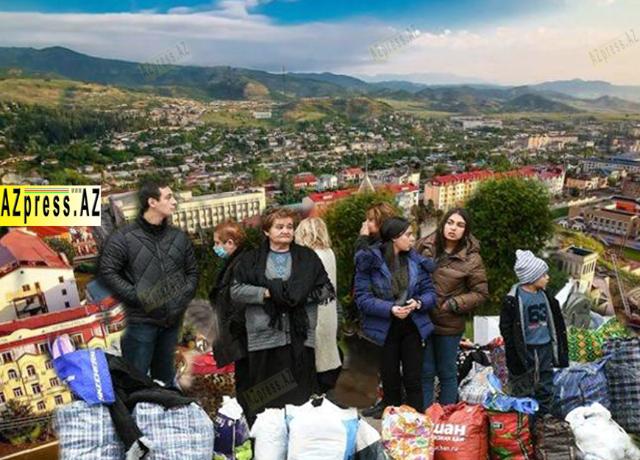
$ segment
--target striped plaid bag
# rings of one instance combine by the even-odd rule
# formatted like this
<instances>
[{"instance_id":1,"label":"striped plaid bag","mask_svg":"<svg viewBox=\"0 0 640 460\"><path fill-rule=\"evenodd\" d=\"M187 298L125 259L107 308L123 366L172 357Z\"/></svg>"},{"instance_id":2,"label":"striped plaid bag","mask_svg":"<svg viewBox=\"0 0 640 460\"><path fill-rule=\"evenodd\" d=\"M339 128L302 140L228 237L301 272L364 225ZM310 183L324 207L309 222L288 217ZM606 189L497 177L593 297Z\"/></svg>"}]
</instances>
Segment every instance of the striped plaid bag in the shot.
<instances>
[{"instance_id":1,"label":"striped plaid bag","mask_svg":"<svg viewBox=\"0 0 640 460\"><path fill-rule=\"evenodd\" d=\"M605 369L608 382L612 416L628 433L640 435L640 337L629 339L617 339L605 341L604 350L605 355L610 357Z\"/></svg>"},{"instance_id":2,"label":"striped plaid bag","mask_svg":"<svg viewBox=\"0 0 640 460\"><path fill-rule=\"evenodd\" d=\"M142 402L137 404L134 410L134 415L136 423L153 447L149 460L212 460L214 452L214 432L213 423L201 407L194 403L189 405L170 409L166 409L160 405Z\"/></svg>"},{"instance_id":3,"label":"striped plaid bag","mask_svg":"<svg viewBox=\"0 0 640 460\"><path fill-rule=\"evenodd\" d=\"M122 460L125 455L125 448L115 431L108 408L104 405L90 406L83 401L77 401L59 407L55 409L54 428L59 440L59 460Z\"/></svg>"}]
</instances>

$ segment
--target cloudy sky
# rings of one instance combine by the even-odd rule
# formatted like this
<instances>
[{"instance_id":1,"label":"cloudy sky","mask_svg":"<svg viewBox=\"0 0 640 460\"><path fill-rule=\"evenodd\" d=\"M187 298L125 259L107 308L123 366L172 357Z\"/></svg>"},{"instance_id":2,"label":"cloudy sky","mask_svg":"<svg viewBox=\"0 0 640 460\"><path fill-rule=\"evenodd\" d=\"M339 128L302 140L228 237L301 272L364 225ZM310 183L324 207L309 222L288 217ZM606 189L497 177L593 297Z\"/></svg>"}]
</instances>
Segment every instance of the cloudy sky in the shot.
<instances>
[{"instance_id":1,"label":"cloudy sky","mask_svg":"<svg viewBox=\"0 0 640 460\"><path fill-rule=\"evenodd\" d=\"M0 46L63 46L92 55L147 63L183 42L189 54L179 58L179 64L210 65L228 65L273 71L326 71L359 76L432 74L453 75L490 83L517 84L576 78L640 85L640 0L254 0L225 0L209 2L198 0L57 0L0 0ZM373 59L369 47L408 29L420 31L417 36L382 61ZM600 63L593 61L594 50L618 38L627 45Z\"/></svg>"}]
</instances>

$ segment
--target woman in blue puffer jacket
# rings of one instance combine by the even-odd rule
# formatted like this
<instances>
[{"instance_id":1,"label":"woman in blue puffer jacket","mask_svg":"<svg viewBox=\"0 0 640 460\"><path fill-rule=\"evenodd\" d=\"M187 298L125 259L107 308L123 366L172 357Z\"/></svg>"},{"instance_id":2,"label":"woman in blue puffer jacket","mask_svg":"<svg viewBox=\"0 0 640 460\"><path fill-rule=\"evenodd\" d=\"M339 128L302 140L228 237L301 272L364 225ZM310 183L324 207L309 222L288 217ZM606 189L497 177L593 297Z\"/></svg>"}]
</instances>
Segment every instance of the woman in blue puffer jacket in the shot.
<instances>
[{"instance_id":1,"label":"woman in blue puffer jacket","mask_svg":"<svg viewBox=\"0 0 640 460\"><path fill-rule=\"evenodd\" d=\"M366 337L382 347L380 370L384 394L383 405L388 406L397 406L403 403L400 390L404 386L406 393L406 403L419 411L424 410L421 377L424 342L434 329L428 313L436 304L436 293L429 274L434 268L433 261L422 256L413 249L414 238L409 223L406 219L393 217L385 221L380 229L381 243L359 251L356 256L355 295L362 322L362 330Z\"/></svg>"}]
</instances>

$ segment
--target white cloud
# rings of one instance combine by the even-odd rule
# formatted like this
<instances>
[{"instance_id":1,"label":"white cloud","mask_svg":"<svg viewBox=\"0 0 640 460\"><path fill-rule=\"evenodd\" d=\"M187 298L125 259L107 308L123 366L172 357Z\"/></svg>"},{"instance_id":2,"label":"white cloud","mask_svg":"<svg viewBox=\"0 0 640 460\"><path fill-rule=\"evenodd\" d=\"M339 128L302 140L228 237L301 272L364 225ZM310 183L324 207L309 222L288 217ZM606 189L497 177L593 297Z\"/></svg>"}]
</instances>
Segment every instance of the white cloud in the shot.
<instances>
[{"instance_id":1,"label":"white cloud","mask_svg":"<svg viewBox=\"0 0 640 460\"><path fill-rule=\"evenodd\" d=\"M190 54L181 64L237 66L277 71L284 65L289 71L329 71L356 74L409 74L433 72L463 75L498 83L519 84L555 79L581 78L606 80L618 83L640 84L640 77L635 70L640 52L640 43L623 51L602 65L594 65L589 57L589 50L622 34L633 26L630 21L640 13L639 6L620 0L606 10L608 14L594 13L602 9L592 0L592 7L581 10L576 4L567 13L509 22L497 26L461 29L446 28L440 33L431 32L422 27L420 35L390 56L386 62L375 62L369 52L370 45L404 30L374 20L361 18L332 23L319 22L296 25L280 25L263 15L252 13L251 8L263 0L224 0L212 8L174 8L168 13L74 14L0 13L1 46L43 46L61 45L92 55L136 61L147 61L179 42L187 43ZM635 33L640 39L640 26Z\"/></svg>"}]
</instances>

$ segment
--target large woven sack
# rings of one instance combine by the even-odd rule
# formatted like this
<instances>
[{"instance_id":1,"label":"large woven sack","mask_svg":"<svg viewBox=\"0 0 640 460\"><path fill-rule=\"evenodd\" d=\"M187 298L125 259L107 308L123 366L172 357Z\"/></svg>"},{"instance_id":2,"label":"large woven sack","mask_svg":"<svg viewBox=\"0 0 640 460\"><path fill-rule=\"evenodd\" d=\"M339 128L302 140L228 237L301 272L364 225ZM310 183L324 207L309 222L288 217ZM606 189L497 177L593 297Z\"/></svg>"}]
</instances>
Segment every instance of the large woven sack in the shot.
<instances>
[{"instance_id":1,"label":"large woven sack","mask_svg":"<svg viewBox=\"0 0 640 460\"><path fill-rule=\"evenodd\" d=\"M640 337L630 339L621 339L607 340L604 349L608 359L605 369L613 418L628 432L640 436Z\"/></svg>"},{"instance_id":2,"label":"large woven sack","mask_svg":"<svg viewBox=\"0 0 640 460\"><path fill-rule=\"evenodd\" d=\"M518 412L507 412L487 411L489 418L489 434L490 456L491 460L534 460L534 453L528 415Z\"/></svg>"},{"instance_id":3,"label":"large woven sack","mask_svg":"<svg viewBox=\"0 0 640 460\"><path fill-rule=\"evenodd\" d=\"M471 460L486 459L488 454L488 419L484 409L481 405L461 403L443 406L437 403L430 406L426 412L434 424L434 430L435 460Z\"/></svg>"},{"instance_id":4,"label":"large woven sack","mask_svg":"<svg viewBox=\"0 0 640 460\"><path fill-rule=\"evenodd\" d=\"M554 411L559 415L564 417L575 408L597 402L608 408L610 403L607 378L605 372L606 359L591 363L576 364L559 370L554 373Z\"/></svg>"},{"instance_id":5,"label":"large woven sack","mask_svg":"<svg viewBox=\"0 0 640 460\"><path fill-rule=\"evenodd\" d=\"M59 442L59 460L120 460L124 458L125 450L123 443L119 439L114 428L108 408L102 405L90 406L83 401L77 401L58 407L54 414L54 426Z\"/></svg>"},{"instance_id":6,"label":"large woven sack","mask_svg":"<svg viewBox=\"0 0 640 460\"><path fill-rule=\"evenodd\" d=\"M384 447L392 460L433 460L434 452L433 423L427 415L418 412L410 406L403 405L398 407L389 406L384 410L382 422L382 438Z\"/></svg>"},{"instance_id":7,"label":"large woven sack","mask_svg":"<svg viewBox=\"0 0 640 460\"><path fill-rule=\"evenodd\" d=\"M150 440L152 447L152 452L148 459L153 460L211 460L214 452L214 432L213 423L201 407L195 403L185 406L167 409L160 405L142 402L137 404L134 410L134 416L136 423L146 438Z\"/></svg>"},{"instance_id":8,"label":"large woven sack","mask_svg":"<svg viewBox=\"0 0 640 460\"><path fill-rule=\"evenodd\" d=\"M578 457L578 450L575 444L575 439L569 423L561 419L559 419L547 413L544 417L539 417L536 422L535 427L535 447L536 455L538 460L576 460Z\"/></svg>"}]
</instances>

